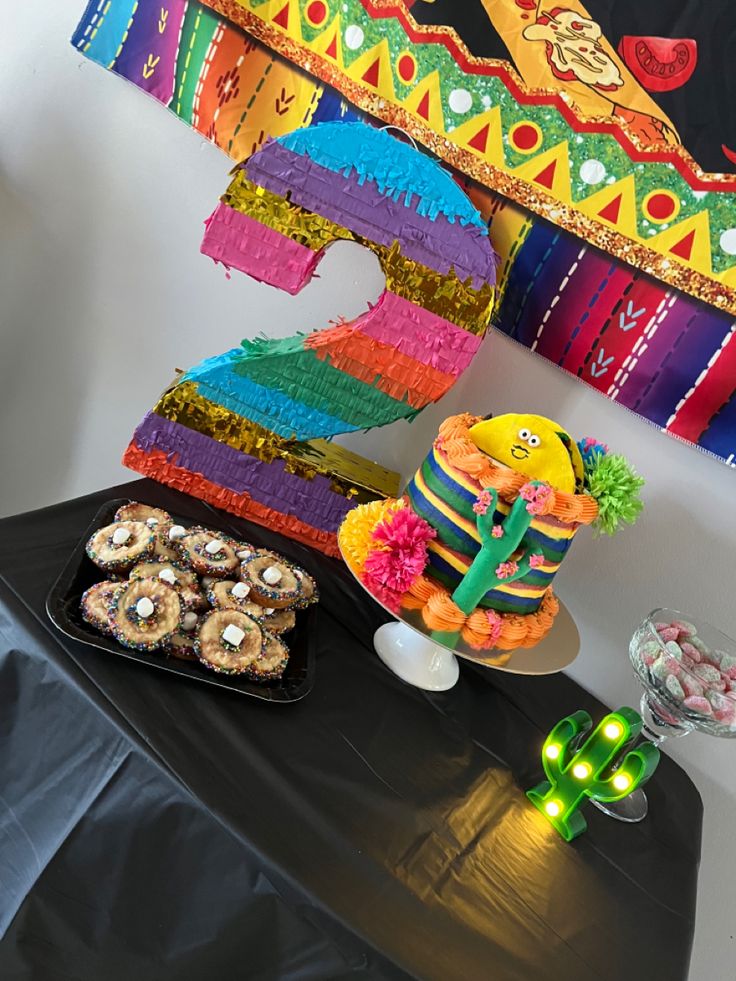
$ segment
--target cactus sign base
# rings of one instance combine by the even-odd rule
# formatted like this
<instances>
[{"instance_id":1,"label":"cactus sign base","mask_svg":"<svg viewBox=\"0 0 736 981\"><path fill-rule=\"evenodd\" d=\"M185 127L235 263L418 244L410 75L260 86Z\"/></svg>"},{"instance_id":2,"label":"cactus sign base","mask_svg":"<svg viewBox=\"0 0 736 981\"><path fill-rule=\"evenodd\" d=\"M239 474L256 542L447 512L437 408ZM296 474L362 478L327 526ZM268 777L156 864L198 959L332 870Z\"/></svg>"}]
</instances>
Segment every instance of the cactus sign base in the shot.
<instances>
[{"instance_id":1,"label":"cactus sign base","mask_svg":"<svg viewBox=\"0 0 736 981\"><path fill-rule=\"evenodd\" d=\"M605 803L592 799L590 803L609 817L626 823L638 823L646 818L648 811L648 800L644 790L638 788L626 797L616 802Z\"/></svg>"},{"instance_id":2,"label":"cactus sign base","mask_svg":"<svg viewBox=\"0 0 736 981\"><path fill-rule=\"evenodd\" d=\"M454 686L459 676L459 669L456 657L446 648L421 635L410 627L399 621L382 625L374 634L374 647L381 660L399 677L406 682L420 688L431 691L444 691Z\"/></svg>"}]
</instances>

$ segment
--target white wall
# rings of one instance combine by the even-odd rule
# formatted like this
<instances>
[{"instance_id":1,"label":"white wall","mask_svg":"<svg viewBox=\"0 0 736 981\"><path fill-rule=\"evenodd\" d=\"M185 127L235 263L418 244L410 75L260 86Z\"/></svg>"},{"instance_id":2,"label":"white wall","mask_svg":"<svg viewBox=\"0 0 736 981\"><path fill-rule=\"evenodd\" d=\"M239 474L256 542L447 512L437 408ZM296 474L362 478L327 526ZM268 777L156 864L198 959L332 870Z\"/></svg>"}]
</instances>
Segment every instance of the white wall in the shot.
<instances>
[{"instance_id":1,"label":"white wall","mask_svg":"<svg viewBox=\"0 0 736 981\"><path fill-rule=\"evenodd\" d=\"M350 244L337 245L322 263L321 276L297 300L236 274L231 281L198 251L203 221L226 186L230 161L153 101L76 53L67 42L83 6L82 0L57 0L36 17L36 4L4 4L0 56L0 513L7 514L49 504L132 477L118 462L133 429L174 372L262 330L276 336L322 325L339 314L354 315L381 292L382 278L375 261ZM665 604L704 616L736 636L736 604L733 593L736 540L736 471L669 438L501 336L492 335L456 390L410 425L402 424L345 441L396 469L413 470L443 417L461 409L481 412L536 411L552 416L578 436L591 434L629 455L646 479L646 512L636 529L600 543L581 532L556 582L577 621L583 638L582 654L569 673L611 705L636 704L637 692L625 654L630 631L650 608ZM736 815L736 744L693 735L667 748L695 779L705 802L704 847L692 979L731 979L736 901L736 855L730 834Z\"/></svg>"}]
</instances>

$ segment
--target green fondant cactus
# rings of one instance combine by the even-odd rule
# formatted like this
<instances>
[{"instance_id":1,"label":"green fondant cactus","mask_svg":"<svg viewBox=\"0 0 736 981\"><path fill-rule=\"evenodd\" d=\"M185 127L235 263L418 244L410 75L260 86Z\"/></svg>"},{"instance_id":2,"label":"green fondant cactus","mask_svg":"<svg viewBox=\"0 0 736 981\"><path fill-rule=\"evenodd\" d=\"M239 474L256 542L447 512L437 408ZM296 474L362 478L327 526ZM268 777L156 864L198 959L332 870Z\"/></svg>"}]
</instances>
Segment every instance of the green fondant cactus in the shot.
<instances>
[{"instance_id":1,"label":"green fondant cactus","mask_svg":"<svg viewBox=\"0 0 736 981\"><path fill-rule=\"evenodd\" d=\"M486 488L481 494L475 507L477 515L476 523L481 542L481 547L464 577L452 595L452 599L462 612L468 615L474 610L486 592L503 582L507 583L525 576L532 566L533 558L529 547L512 561L514 555L522 545L524 537L534 517L528 501L520 494L514 502L510 512L501 523L493 522L498 502L498 492L492 488ZM546 489L547 485L539 481L530 481L525 487L533 490Z\"/></svg>"},{"instance_id":2,"label":"green fondant cactus","mask_svg":"<svg viewBox=\"0 0 736 981\"><path fill-rule=\"evenodd\" d=\"M592 718L584 711L576 712L558 722L543 745L542 760L547 780L527 792L529 799L547 818L567 842L586 830L587 824L579 809L586 797L607 803L620 800L645 782L653 773L659 761L659 750L648 741L628 752L614 771L614 765L624 749L638 737L642 726L641 716L631 708L623 707L605 716L583 744L575 747L580 737L592 729Z\"/></svg>"}]
</instances>

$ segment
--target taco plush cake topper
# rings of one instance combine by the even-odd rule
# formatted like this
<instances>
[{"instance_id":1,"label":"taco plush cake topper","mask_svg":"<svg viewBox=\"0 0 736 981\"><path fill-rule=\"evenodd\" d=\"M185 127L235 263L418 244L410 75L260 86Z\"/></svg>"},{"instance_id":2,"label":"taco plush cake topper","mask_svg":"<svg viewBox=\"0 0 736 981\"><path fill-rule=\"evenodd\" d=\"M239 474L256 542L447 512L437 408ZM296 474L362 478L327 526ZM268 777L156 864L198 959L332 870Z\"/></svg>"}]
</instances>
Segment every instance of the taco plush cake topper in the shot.
<instances>
[{"instance_id":1,"label":"taco plush cake topper","mask_svg":"<svg viewBox=\"0 0 736 981\"><path fill-rule=\"evenodd\" d=\"M569 434L558 424L539 414L506 414L480 422L469 429L469 437L480 450L495 460L534 479L544 481L557 490L573 494L577 488L582 488L585 476L582 457L578 446Z\"/></svg>"}]
</instances>

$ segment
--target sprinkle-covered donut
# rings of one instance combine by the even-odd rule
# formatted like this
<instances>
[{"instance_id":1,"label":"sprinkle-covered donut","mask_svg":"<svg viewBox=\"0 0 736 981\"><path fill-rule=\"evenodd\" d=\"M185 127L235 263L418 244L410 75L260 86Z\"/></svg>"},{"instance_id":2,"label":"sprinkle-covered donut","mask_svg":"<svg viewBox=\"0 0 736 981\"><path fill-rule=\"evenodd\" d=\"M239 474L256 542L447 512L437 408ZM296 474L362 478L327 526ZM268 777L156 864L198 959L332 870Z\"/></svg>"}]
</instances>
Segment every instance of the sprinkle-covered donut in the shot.
<instances>
[{"instance_id":1,"label":"sprinkle-covered donut","mask_svg":"<svg viewBox=\"0 0 736 981\"><path fill-rule=\"evenodd\" d=\"M153 650L174 634L180 626L182 606L178 592L170 585L158 578L132 580L120 587L112 598L110 609L110 621L113 635L124 646L143 651Z\"/></svg>"},{"instance_id":2,"label":"sprinkle-covered donut","mask_svg":"<svg viewBox=\"0 0 736 981\"><path fill-rule=\"evenodd\" d=\"M263 634L257 622L238 610L228 609L217 609L205 616L201 622L197 632L195 648L200 661L207 667L217 672L235 674L245 673L258 658L263 648Z\"/></svg>"},{"instance_id":3,"label":"sprinkle-covered donut","mask_svg":"<svg viewBox=\"0 0 736 981\"><path fill-rule=\"evenodd\" d=\"M227 540L226 536L219 536L205 529L191 530L185 535L177 540L176 546L179 550L182 561L197 573L201 575L207 575L219 578L224 578L234 573L240 567L240 562L236 555L233 547Z\"/></svg>"},{"instance_id":4,"label":"sprinkle-covered donut","mask_svg":"<svg viewBox=\"0 0 736 981\"><path fill-rule=\"evenodd\" d=\"M109 611L114 595L121 585L118 581L107 580L95 584L85 591L81 598L80 605L83 619L102 633L108 635L112 633L110 622Z\"/></svg>"},{"instance_id":5,"label":"sprinkle-covered donut","mask_svg":"<svg viewBox=\"0 0 736 981\"><path fill-rule=\"evenodd\" d=\"M188 633L182 630L177 630L168 640L163 648L169 655L178 659L197 662L198 660L195 650L195 638L192 633Z\"/></svg>"},{"instance_id":6,"label":"sprinkle-covered donut","mask_svg":"<svg viewBox=\"0 0 736 981\"><path fill-rule=\"evenodd\" d=\"M173 541L169 539L169 529L166 527L158 527L154 529L155 537L153 558L159 561L172 562L180 562L180 557L179 552L174 545Z\"/></svg>"},{"instance_id":7,"label":"sprinkle-covered donut","mask_svg":"<svg viewBox=\"0 0 736 981\"><path fill-rule=\"evenodd\" d=\"M137 502L131 502L120 507L114 517L114 521L139 521L144 523L155 530L169 526L173 523L173 519L165 510Z\"/></svg>"},{"instance_id":8,"label":"sprinkle-covered donut","mask_svg":"<svg viewBox=\"0 0 736 981\"><path fill-rule=\"evenodd\" d=\"M307 571L297 566L292 566L295 575L301 584L302 590L301 594L293 604L293 608L298 610L307 608L308 606L319 602L319 593L316 581Z\"/></svg>"},{"instance_id":9,"label":"sprinkle-covered donut","mask_svg":"<svg viewBox=\"0 0 736 981\"><path fill-rule=\"evenodd\" d=\"M281 678L288 663L289 655L289 650L281 639L264 629L263 633L264 643L262 652L247 670L248 675L255 680L260 681L275 680Z\"/></svg>"},{"instance_id":10,"label":"sprinkle-covered donut","mask_svg":"<svg viewBox=\"0 0 736 981\"><path fill-rule=\"evenodd\" d=\"M293 569L284 559L272 552L259 551L241 564L240 578L249 587L252 599L263 606L278 609L290 606L296 602L302 593L302 584L295 574Z\"/></svg>"},{"instance_id":11,"label":"sprinkle-covered donut","mask_svg":"<svg viewBox=\"0 0 736 981\"><path fill-rule=\"evenodd\" d=\"M250 589L246 584L240 581L224 580L219 580L212 583L207 591L207 598L212 606L221 609L237 609L258 620L264 615L264 608L250 599Z\"/></svg>"},{"instance_id":12,"label":"sprinkle-covered donut","mask_svg":"<svg viewBox=\"0 0 736 981\"><path fill-rule=\"evenodd\" d=\"M265 612L271 608L262 608L261 613L262 614L259 621L264 629L273 634L279 636L293 629L296 624L296 615L292 609L275 609L270 613Z\"/></svg>"},{"instance_id":13,"label":"sprinkle-covered donut","mask_svg":"<svg viewBox=\"0 0 736 981\"><path fill-rule=\"evenodd\" d=\"M122 521L109 524L93 534L86 545L87 555L96 565L106 571L124 571L153 553L155 536L153 531L142 522L132 521Z\"/></svg>"},{"instance_id":14,"label":"sprinkle-covered donut","mask_svg":"<svg viewBox=\"0 0 736 981\"><path fill-rule=\"evenodd\" d=\"M130 579L135 580L147 578L158 578L175 588L179 593L184 607L194 609L203 609L207 608L207 602L198 582L196 574L187 569L183 569L179 563L155 561L148 561L136 564L130 572Z\"/></svg>"},{"instance_id":15,"label":"sprinkle-covered donut","mask_svg":"<svg viewBox=\"0 0 736 981\"><path fill-rule=\"evenodd\" d=\"M233 542L237 558L242 562L253 556L259 549L255 545L239 540Z\"/></svg>"}]
</instances>

